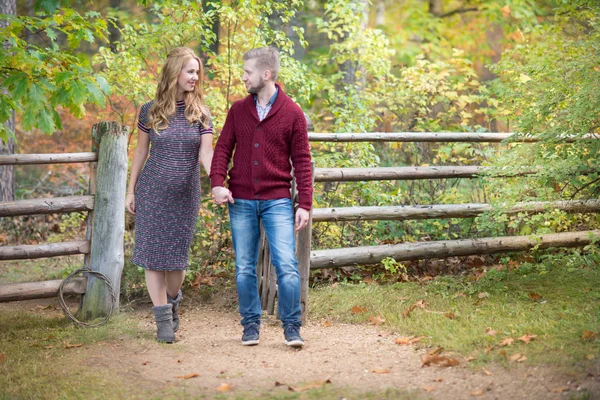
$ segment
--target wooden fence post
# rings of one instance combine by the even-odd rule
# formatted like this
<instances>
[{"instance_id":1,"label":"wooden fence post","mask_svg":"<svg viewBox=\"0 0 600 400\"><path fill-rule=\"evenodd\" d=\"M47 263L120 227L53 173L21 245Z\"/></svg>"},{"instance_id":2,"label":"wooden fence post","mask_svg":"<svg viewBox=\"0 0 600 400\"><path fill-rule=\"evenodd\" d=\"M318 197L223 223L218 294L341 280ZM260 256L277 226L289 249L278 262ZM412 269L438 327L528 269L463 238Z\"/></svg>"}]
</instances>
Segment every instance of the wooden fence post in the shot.
<instances>
[{"instance_id":1,"label":"wooden fence post","mask_svg":"<svg viewBox=\"0 0 600 400\"><path fill-rule=\"evenodd\" d=\"M301 283L301 296L302 318L302 322L305 323L307 316L308 295L310 272L311 245L312 231L312 207L309 216L309 220L307 225L305 228L298 232L297 239L297 246L296 255L297 257ZM313 181L314 186L314 169L315 163L311 160L311 166Z\"/></svg>"},{"instance_id":2,"label":"wooden fence post","mask_svg":"<svg viewBox=\"0 0 600 400\"><path fill-rule=\"evenodd\" d=\"M91 239L90 268L105 275L110 281L115 293L115 304L111 304L113 300L108 288L102 280L90 274L87 281L87 286L79 316L85 320L90 320L107 314L111 308L118 309L119 303L120 282L124 261L125 201L126 183L128 167L127 153L128 127L121 127L118 122L103 122L93 125L92 132L93 141L98 144L98 162L95 186L96 190Z\"/></svg>"}]
</instances>

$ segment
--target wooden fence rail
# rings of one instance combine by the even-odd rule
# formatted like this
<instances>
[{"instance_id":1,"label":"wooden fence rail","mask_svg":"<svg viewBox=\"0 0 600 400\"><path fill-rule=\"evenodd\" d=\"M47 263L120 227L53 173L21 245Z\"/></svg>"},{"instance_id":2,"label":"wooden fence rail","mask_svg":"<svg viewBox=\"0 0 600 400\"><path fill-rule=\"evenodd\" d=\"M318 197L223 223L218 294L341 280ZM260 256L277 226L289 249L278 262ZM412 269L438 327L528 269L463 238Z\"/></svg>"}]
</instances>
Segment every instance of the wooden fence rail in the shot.
<instances>
[{"instance_id":1,"label":"wooden fence rail","mask_svg":"<svg viewBox=\"0 0 600 400\"><path fill-rule=\"evenodd\" d=\"M467 204L434 205L412 206L386 206L322 208L317 208L312 211L312 222L352 221L363 220L411 220L445 218L466 218L475 217L485 212L490 212L495 209L492 205L480 203L471 203ZM539 213L551 210L557 210L583 213L600 211L600 200L577 200L573 201L537 202L519 203L503 211L508 214L515 214L523 212L530 213Z\"/></svg>"},{"instance_id":2,"label":"wooden fence rail","mask_svg":"<svg viewBox=\"0 0 600 400\"><path fill-rule=\"evenodd\" d=\"M83 211L92 211L94 207L94 196L69 196L67 197L36 199L8 202L0 202L0 217L19 216L23 215L46 214L63 213Z\"/></svg>"},{"instance_id":3,"label":"wooden fence rail","mask_svg":"<svg viewBox=\"0 0 600 400\"><path fill-rule=\"evenodd\" d=\"M600 230L593 231L571 232L534 236L517 236L439 241L407 243L393 245L371 246L338 249L316 250L311 252L311 269L332 268L355 265L366 265L378 263L388 256L398 261L402 261L472 255L487 254L516 251L526 251L534 248L545 249L553 247L580 247L592 243L594 237L600 236Z\"/></svg>"},{"instance_id":4,"label":"wooden fence rail","mask_svg":"<svg viewBox=\"0 0 600 400\"><path fill-rule=\"evenodd\" d=\"M72 163L91 162L98 161L98 154L95 152L82 152L80 153L68 153L46 154L25 154L3 155L0 156L0 165L23 165L46 164Z\"/></svg>"}]
</instances>

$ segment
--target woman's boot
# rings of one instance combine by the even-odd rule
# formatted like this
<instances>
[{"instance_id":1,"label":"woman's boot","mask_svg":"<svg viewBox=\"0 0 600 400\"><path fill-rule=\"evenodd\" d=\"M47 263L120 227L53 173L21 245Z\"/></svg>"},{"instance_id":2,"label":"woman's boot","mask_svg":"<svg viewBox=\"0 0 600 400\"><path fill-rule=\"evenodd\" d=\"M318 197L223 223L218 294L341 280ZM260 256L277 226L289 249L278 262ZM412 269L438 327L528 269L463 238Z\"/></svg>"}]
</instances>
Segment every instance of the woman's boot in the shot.
<instances>
[{"instance_id":1,"label":"woman's boot","mask_svg":"<svg viewBox=\"0 0 600 400\"><path fill-rule=\"evenodd\" d=\"M173 321L172 304L167 304L165 305L152 307L153 312L154 312L157 329L157 341L161 342L172 343L175 341L175 336L173 328Z\"/></svg>"},{"instance_id":2,"label":"woman's boot","mask_svg":"<svg viewBox=\"0 0 600 400\"><path fill-rule=\"evenodd\" d=\"M173 317L172 319L173 327L173 331L176 333L179 327L179 303L181 302L182 298L182 292L180 288L176 297L177 298L172 298L167 292L167 297L168 303L172 305L172 313Z\"/></svg>"}]
</instances>

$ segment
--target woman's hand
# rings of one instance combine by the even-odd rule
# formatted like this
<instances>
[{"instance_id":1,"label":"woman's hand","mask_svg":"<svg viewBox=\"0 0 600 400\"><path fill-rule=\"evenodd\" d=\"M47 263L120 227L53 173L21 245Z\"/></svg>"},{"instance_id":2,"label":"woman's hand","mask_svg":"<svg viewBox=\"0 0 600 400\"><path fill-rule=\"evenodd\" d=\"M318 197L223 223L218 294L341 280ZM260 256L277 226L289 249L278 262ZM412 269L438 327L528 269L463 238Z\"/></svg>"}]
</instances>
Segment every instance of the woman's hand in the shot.
<instances>
[{"instance_id":1,"label":"woman's hand","mask_svg":"<svg viewBox=\"0 0 600 400\"><path fill-rule=\"evenodd\" d=\"M128 193L126 197L125 204L126 208L130 213L135 214L135 195L132 193Z\"/></svg>"}]
</instances>

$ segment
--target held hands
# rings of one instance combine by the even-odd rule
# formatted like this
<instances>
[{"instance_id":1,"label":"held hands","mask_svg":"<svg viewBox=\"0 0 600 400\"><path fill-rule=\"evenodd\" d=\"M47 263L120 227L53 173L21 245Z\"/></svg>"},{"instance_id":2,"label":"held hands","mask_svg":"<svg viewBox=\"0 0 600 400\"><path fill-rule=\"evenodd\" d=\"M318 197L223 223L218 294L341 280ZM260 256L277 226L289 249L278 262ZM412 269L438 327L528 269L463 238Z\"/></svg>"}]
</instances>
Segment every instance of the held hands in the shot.
<instances>
[{"instance_id":1,"label":"held hands","mask_svg":"<svg viewBox=\"0 0 600 400\"><path fill-rule=\"evenodd\" d=\"M305 209L301 208L298 208L295 215L295 231L298 231L306 227L308 223L309 219L309 211Z\"/></svg>"},{"instance_id":2,"label":"held hands","mask_svg":"<svg viewBox=\"0 0 600 400\"><path fill-rule=\"evenodd\" d=\"M132 193L128 193L126 197L125 204L126 208L130 213L135 214L135 195Z\"/></svg>"},{"instance_id":3,"label":"held hands","mask_svg":"<svg viewBox=\"0 0 600 400\"><path fill-rule=\"evenodd\" d=\"M230 203L234 203L234 198L233 200L232 194L230 190L224 187L220 186L216 186L212 188L213 197L216 203L220 205L228 202Z\"/></svg>"}]
</instances>

